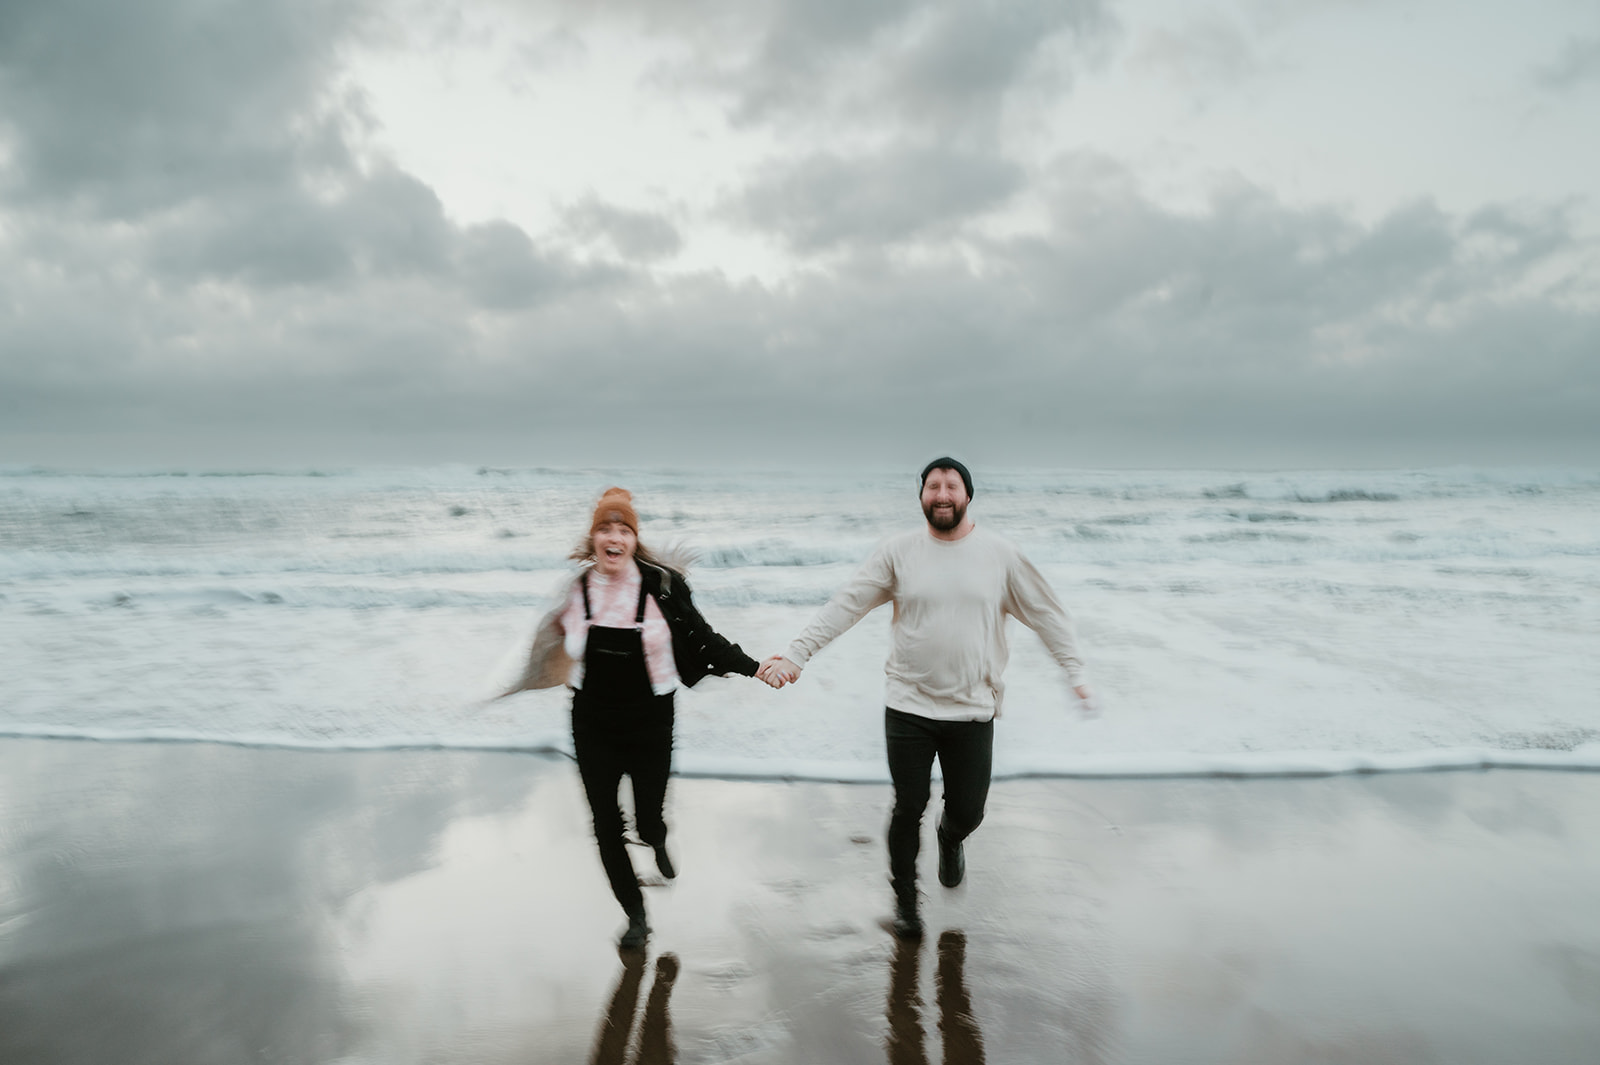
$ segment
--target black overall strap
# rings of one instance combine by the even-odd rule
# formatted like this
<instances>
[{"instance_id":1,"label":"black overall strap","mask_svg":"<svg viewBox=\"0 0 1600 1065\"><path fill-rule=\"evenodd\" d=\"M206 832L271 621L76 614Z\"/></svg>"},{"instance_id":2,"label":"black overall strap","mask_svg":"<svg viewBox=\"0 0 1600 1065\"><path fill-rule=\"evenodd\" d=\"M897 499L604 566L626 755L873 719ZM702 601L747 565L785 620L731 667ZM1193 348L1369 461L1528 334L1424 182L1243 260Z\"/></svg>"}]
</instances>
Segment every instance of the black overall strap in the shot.
<instances>
[{"instance_id":1,"label":"black overall strap","mask_svg":"<svg viewBox=\"0 0 1600 1065\"><path fill-rule=\"evenodd\" d=\"M586 570L582 575L580 582L585 613L585 621L592 621L588 584L589 572Z\"/></svg>"},{"instance_id":2,"label":"black overall strap","mask_svg":"<svg viewBox=\"0 0 1600 1065\"><path fill-rule=\"evenodd\" d=\"M648 594L644 578L644 572L640 570L640 590L635 619L635 626L642 630L645 614Z\"/></svg>"}]
</instances>

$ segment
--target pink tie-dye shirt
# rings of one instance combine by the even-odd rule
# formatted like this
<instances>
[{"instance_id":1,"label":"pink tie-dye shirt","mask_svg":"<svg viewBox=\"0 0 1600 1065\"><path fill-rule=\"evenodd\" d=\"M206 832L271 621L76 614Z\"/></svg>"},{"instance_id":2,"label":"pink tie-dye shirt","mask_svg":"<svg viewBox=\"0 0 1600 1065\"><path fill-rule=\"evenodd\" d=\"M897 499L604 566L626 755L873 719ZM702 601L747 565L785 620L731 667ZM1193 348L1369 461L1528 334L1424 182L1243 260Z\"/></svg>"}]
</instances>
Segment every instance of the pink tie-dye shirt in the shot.
<instances>
[{"instance_id":1,"label":"pink tie-dye shirt","mask_svg":"<svg viewBox=\"0 0 1600 1065\"><path fill-rule=\"evenodd\" d=\"M630 564L618 578L611 581L594 569L588 573L591 620L585 621L582 587L575 582L561 618L565 651L574 662L568 683L572 688L581 688L588 626L634 629L642 575L637 566ZM673 691L681 684L672 652L670 629L654 598L646 595L643 635L646 666L653 694L662 695Z\"/></svg>"}]
</instances>

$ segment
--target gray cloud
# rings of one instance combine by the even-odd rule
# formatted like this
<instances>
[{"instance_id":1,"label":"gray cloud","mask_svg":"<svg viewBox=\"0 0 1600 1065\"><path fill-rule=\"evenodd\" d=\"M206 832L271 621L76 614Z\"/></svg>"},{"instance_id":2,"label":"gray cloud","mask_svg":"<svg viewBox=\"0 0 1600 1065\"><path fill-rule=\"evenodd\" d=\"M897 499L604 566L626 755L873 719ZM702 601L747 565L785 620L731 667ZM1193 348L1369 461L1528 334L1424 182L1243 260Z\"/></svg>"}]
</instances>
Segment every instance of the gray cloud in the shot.
<instances>
[{"instance_id":1,"label":"gray cloud","mask_svg":"<svg viewBox=\"0 0 1600 1065\"><path fill-rule=\"evenodd\" d=\"M734 199L730 212L756 226L780 234L794 249L813 251L843 244L897 242L946 226L1001 205L1021 187L1024 177L1017 166L992 156L939 147L907 146L861 159L823 153L771 165Z\"/></svg>"},{"instance_id":2,"label":"gray cloud","mask_svg":"<svg viewBox=\"0 0 1600 1065\"><path fill-rule=\"evenodd\" d=\"M122 217L168 208L199 192L278 186L301 171L349 166L339 128L348 110L327 94L339 44L363 22L362 6L352 0L281 0L265 4L176 0L134 5L108 0L12 1L0 8L0 96L12 149L3 187L14 201L65 201L100 214Z\"/></svg>"},{"instance_id":3,"label":"gray cloud","mask_svg":"<svg viewBox=\"0 0 1600 1065\"><path fill-rule=\"evenodd\" d=\"M785 129L836 129L842 124L864 127L911 123L924 133L988 143L1007 96L1025 84L1044 61L1066 62L1056 45L1063 41L1084 45L1099 40L1115 26L1109 0L1032 0L1004 5L982 0L784 0L732 5L693 0L653 3L633 1L606 5L560 5L574 22L626 18L687 44L689 57L660 71L657 79L671 88L695 87L724 97L736 122L780 125Z\"/></svg>"},{"instance_id":4,"label":"gray cloud","mask_svg":"<svg viewBox=\"0 0 1600 1065\"><path fill-rule=\"evenodd\" d=\"M618 254L627 259L648 262L671 258L681 250L683 243L682 237L675 225L663 215L617 207L592 197L571 206L564 213L564 230L584 242L604 241Z\"/></svg>"},{"instance_id":5,"label":"gray cloud","mask_svg":"<svg viewBox=\"0 0 1600 1065\"><path fill-rule=\"evenodd\" d=\"M909 0L869 0L863 3L835 0L808 3L779 0L771 5L762 30L758 52L747 60L744 106L751 111L817 98L816 79L845 58L873 51L882 35L902 25L921 6Z\"/></svg>"},{"instance_id":6,"label":"gray cloud","mask_svg":"<svg viewBox=\"0 0 1600 1065\"><path fill-rule=\"evenodd\" d=\"M1535 71L1535 80L1544 88L1555 91L1568 91L1590 81L1600 80L1600 35L1586 38L1575 38L1568 41L1559 55Z\"/></svg>"},{"instance_id":7,"label":"gray cloud","mask_svg":"<svg viewBox=\"0 0 1600 1065\"><path fill-rule=\"evenodd\" d=\"M462 236L458 258L461 276L467 291L478 305L497 310L511 310L530 307L573 285L605 281L607 271L584 270L570 266L559 255L542 253L523 230L506 222L492 222L469 228Z\"/></svg>"},{"instance_id":8,"label":"gray cloud","mask_svg":"<svg viewBox=\"0 0 1600 1065\"><path fill-rule=\"evenodd\" d=\"M113 275L46 280L11 263L1 281L18 310L0 324L1 371L9 439L46 450L53 432L141 441L193 438L218 448L317 448L343 455L496 461L638 461L643 440L653 461L835 459L950 443L1005 462L1438 462L1600 457L1593 412L1600 395L1600 312L1553 281L1587 253L1563 214L1502 207L1458 216L1421 201L1367 225L1335 209L1299 210L1247 185L1222 193L1203 212L1173 213L1143 197L1132 177L1104 160L1076 158L1056 171L1054 224L1041 235L989 241L977 271L955 258L900 259L866 245L776 290L696 276L544 287L536 245L508 227L469 231L461 242L510 279L452 288L418 276L355 274L336 299L321 287L256 287L243 308L178 288L155 295ZM603 387L616 434L596 440L580 397ZM86 299L98 301L100 325L73 326Z\"/></svg>"},{"instance_id":9,"label":"gray cloud","mask_svg":"<svg viewBox=\"0 0 1600 1065\"><path fill-rule=\"evenodd\" d=\"M902 62L888 79L892 95L908 115L929 118L941 126L993 122L1005 96L1024 76L1053 39L1064 34L1077 38L1092 38L1106 31L1112 23L1107 8L1095 0L1033 2L1004 4L954 3L920 33L913 35L904 49Z\"/></svg>"},{"instance_id":10,"label":"gray cloud","mask_svg":"<svg viewBox=\"0 0 1600 1065\"><path fill-rule=\"evenodd\" d=\"M408 174L380 166L369 174L350 176L336 194L317 196L295 185L195 205L146 225L145 262L154 273L178 282L233 281L252 287L294 285L348 288L378 278L420 277L440 286L458 286L480 306L505 310L529 306L569 287L606 282L617 271L578 265L563 249L541 246L519 227L499 221L462 228L447 220L434 192Z\"/></svg>"},{"instance_id":11,"label":"gray cloud","mask_svg":"<svg viewBox=\"0 0 1600 1065\"><path fill-rule=\"evenodd\" d=\"M1262 66L1248 34L1233 20L1214 14L1193 16L1182 28L1156 27L1143 36L1134 47L1130 60L1136 67L1159 74L1181 87L1193 91L1236 83L1256 73Z\"/></svg>"},{"instance_id":12,"label":"gray cloud","mask_svg":"<svg viewBox=\"0 0 1600 1065\"><path fill-rule=\"evenodd\" d=\"M360 4L283 1L265 4L163 0L137 6L70 0L64 3L13 3L0 16L0 111L13 144L2 187L41 262L52 258L41 247L52 240L67 245L105 218L137 222L127 237L103 228L80 257L104 260L109 249L125 256L124 269L143 269L170 285L233 282L247 287L303 285L346 287L376 276L417 274L460 286L485 307L523 306L586 275L557 252L536 249L530 237L502 223L463 230L448 221L433 190L384 162L358 162L364 120L359 97L333 95L340 52L376 25ZM64 245L56 253L80 256Z\"/></svg>"},{"instance_id":13,"label":"gray cloud","mask_svg":"<svg viewBox=\"0 0 1600 1065\"><path fill-rule=\"evenodd\" d=\"M331 205L322 205L286 189L274 189L250 197L250 210L242 210L238 198L224 204L197 205L162 227L151 249L151 266L161 273L176 278L210 277L234 279L257 285L330 283L344 278L355 268L349 249L338 228L338 210Z\"/></svg>"},{"instance_id":14,"label":"gray cloud","mask_svg":"<svg viewBox=\"0 0 1600 1065\"><path fill-rule=\"evenodd\" d=\"M358 8L275 4L266 12L180 0L150 0L134 16L78 4L13 4L0 8L0 114L12 151L0 174L0 461L180 460L771 461L959 448L1003 462L1405 462L1600 459L1600 324L1592 250L1563 211L1506 205L1458 215L1422 199L1369 224L1336 207L1298 208L1242 183L1187 213L1158 206L1124 166L1092 155L1066 156L1037 189L1052 214L1032 235L984 239L966 222L1014 200L1026 177L975 134L1039 55L1028 40L1091 32L1101 8L1068 6L1065 22L994 11L991 35L954 32L974 6L737 9L740 34L684 21L681 33L737 36L730 100L783 86L746 66L774 40L790 40L789 70L870 76L810 116L825 123L863 84L889 88L874 114L923 113L893 148L862 156L803 149L728 195L724 209L797 249L826 253L777 286L644 269L682 239L671 220L594 200L574 206L551 233L531 233L503 221L460 226L425 184L364 150L360 101L330 96L338 52L370 28ZM78 38L100 17L131 35L127 54ZM599 389L617 431L596 439L585 397ZM942 79L968 86L979 103L940 98ZM595 263L578 252L609 243L620 261ZM766 118L803 104L778 93Z\"/></svg>"}]
</instances>

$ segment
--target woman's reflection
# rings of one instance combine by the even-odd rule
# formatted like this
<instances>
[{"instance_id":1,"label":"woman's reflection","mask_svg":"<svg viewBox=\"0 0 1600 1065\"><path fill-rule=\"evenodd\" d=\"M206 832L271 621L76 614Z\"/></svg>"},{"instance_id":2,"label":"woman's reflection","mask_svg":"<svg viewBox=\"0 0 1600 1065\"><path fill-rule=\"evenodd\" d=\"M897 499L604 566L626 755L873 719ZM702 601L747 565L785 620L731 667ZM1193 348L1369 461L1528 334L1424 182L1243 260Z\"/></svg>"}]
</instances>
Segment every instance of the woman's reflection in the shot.
<instances>
[{"instance_id":1,"label":"woman's reflection","mask_svg":"<svg viewBox=\"0 0 1600 1065\"><path fill-rule=\"evenodd\" d=\"M644 953L640 951L621 951L623 969L606 1014L602 1019L590 1065L624 1065L646 963ZM672 1065L676 1058L671 1032L668 1001L680 967L676 956L667 952L657 960L655 979L648 996L634 1065Z\"/></svg>"},{"instance_id":2,"label":"woman's reflection","mask_svg":"<svg viewBox=\"0 0 1600 1065\"><path fill-rule=\"evenodd\" d=\"M983 1065L984 1057L981 1037L965 983L964 972L966 941L964 933L950 930L939 937L936 976L936 992L944 1065ZM897 938L891 959L889 996L887 1007L888 1031L886 1048L889 1065L927 1065L920 1013L922 1004L918 991L920 941Z\"/></svg>"}]
</instances>

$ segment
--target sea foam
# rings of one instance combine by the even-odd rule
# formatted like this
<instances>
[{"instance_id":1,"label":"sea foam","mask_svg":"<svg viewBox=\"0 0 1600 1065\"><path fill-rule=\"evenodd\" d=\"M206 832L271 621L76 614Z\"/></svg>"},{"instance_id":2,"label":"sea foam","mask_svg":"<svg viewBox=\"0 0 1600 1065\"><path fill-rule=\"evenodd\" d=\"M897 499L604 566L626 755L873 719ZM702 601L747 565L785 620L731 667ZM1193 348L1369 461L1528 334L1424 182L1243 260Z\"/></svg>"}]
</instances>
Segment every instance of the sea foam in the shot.
<instances>
[{"instance_id":1,"label":"sea foam","mask_svg":"<svg viewBox=\"0 0 1600 1065\"><path fill-rule=\"evenodd\" d=\"M771 474L439 468L204 475L152 470L133 476L35 470L0 471L0 637L10 653L0 683L0 734L354 749L406 746L565 752L567 696L558 689L489 702L488 674L529 639L535 620L571 575L567 556L601 487L620 482L636 492L646 543L686 542L701 556L690 576L697 600L715 625L757 657L781 650L883 536L919 525L914 476L895 472ZM1004 713L997 727L996 773L1056 776L1372 772L1510 765L1591 769L1600 730L1600 473L1582 470L1182 472L981 470L973 518L1014 541L1039 565L1076 617L1105 717L1081 722L1061 674L1028 631L1013 623ZM885 607L820 654L797 685L778 693L743 678L713 679L679 696L677 769L698 775L883 780L882 669L889 633Z\"/></svg>"}]
</instances>

